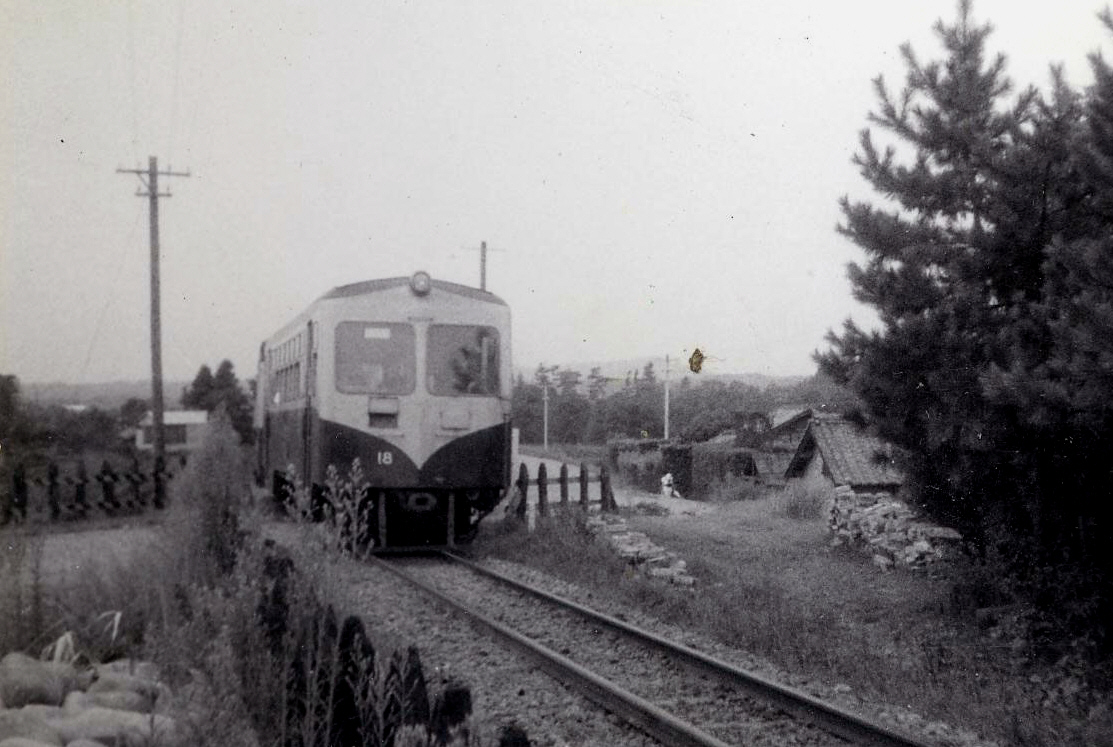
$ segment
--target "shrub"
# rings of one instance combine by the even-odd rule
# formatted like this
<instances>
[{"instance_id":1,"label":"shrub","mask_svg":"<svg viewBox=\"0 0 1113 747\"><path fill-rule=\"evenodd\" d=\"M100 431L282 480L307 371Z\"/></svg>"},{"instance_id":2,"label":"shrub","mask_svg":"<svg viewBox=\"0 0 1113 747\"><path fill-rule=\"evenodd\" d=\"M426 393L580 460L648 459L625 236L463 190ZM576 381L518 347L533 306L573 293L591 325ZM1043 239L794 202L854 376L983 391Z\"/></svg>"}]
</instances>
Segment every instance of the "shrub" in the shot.
<instances>
[{"instance_id":1,"label":"shrub","mask_svg":"<svg viewBox=\"0 0 1113 747\"><path fill-rule=\"evenodd\" d=\"M242 541L238 517L249 503L250 477L244 452L236 432L223 410L219 407L213 416L206 439L181 476L171 484L170 502L162 543L175 562L178 580L212 585L218 576L229 574L235 565L238 549Z\"/></svg>"},{"instance_id":2,"label":"shrub","mask_svg":"<svg viewBox=\"0 0 1113 747\"><path fill-rule=\"evenodd\" d=\"M797 483L790 485L783 489L779 497L780 511L788 518L799 520L812 520L820 518L824 515L824 510L830 498L830 490L824 487L807 485Z\"/></svg>"}]
</instances>

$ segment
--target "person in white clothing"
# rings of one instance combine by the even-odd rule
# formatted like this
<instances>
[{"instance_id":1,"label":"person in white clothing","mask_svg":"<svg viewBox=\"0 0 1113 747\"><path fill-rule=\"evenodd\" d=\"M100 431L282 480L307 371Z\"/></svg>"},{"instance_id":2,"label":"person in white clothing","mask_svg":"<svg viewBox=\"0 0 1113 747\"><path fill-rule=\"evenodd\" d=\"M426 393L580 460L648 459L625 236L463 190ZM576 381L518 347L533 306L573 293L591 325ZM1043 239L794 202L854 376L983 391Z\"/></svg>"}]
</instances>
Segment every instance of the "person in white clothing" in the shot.
<instances>
[{"instance_id":1,"label":"person in white clothing","mask_svg":"<svg viewBox=\"0 0 1113 747\"><path fill-rule=\"evenodd\" d=\"M671 473L666 473L661 479L661 493L662 497L675 498L681 498L680 494L674 489L673 477Z\"/></svg>"}]
</instances>

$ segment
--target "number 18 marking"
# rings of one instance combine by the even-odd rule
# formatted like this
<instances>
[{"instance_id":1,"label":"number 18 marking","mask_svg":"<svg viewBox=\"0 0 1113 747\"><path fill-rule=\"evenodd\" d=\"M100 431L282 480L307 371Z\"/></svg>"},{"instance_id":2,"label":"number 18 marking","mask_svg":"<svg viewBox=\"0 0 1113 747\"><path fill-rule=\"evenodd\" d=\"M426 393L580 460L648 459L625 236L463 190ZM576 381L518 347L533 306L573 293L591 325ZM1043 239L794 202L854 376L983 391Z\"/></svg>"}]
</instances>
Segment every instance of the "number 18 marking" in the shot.
<instances>
[{"instance_id":1,"label":"number 18 marking","mask_svg":"<svg viewBox=\"0 0 1113 747\"><path fill-rule=\"evenodd\" d=\"M378 451L377 454L377 464L382 465L391 465L393 460L393 455L391 451Z\"/></svg>"}]
</instances>

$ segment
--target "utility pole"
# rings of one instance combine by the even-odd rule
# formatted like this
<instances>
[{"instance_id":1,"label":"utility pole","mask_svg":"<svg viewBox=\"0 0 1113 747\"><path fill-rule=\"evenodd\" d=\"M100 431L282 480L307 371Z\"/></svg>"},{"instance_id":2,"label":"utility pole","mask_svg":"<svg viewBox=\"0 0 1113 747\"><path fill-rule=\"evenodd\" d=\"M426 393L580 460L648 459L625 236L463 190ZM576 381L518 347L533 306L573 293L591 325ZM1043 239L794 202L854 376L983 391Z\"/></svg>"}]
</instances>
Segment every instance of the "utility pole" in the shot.
<instances>
[{"instance_id":1,"label":"utility pole","mask_svg":"<svg viewBox=\"0 0 1113 747\"><path fill-rule=\"evenodd\" d=\"M486 291L487 246L486 241L482 241L480 249L480 289Z\"/></svg>"},{"instance_id":2,"label":"utility pole","mask_svg":"<svg viewBox=\"0 0 1113 747\"><path fill-rule=\"evenodd\" d=\"M664 440L669 440L670 401L670 359L668 354L666 354L665 367L664 396Z\"/></svg>"},{"instance_id":3,"label":"utility pole","mask_svg":"<svg viewBox=\"0 0 1113 747\"><path fill-rule=\"evenodd\" d=\"M117 168L117 173L132 173L137 175L147 191L137 190L135 195L149 197L150 249L151 355L152 373L152 410L154 437L154 452L156 464L162 466L165 461L165 438L161 348L158 204L159 197L171 197L169 192L158 192L158 176L169 176L190 177L189 172L158 171L157 157L150 156L147 170Z\"/></svg>"},{"instance_id":4,"label":"utility pole","mask_svg":"<svg viewBox=\"0 0 1113 747\"><path fill-rule=\"evenodd\" d=\"M482 241L478 250L480 253L480 289L486 291L487 289L487 284L486 280L487 276L487 259L488 247L486 241ZM490 249L490 251L502 251L498 249Z\"/></svg>"}]
</instances>

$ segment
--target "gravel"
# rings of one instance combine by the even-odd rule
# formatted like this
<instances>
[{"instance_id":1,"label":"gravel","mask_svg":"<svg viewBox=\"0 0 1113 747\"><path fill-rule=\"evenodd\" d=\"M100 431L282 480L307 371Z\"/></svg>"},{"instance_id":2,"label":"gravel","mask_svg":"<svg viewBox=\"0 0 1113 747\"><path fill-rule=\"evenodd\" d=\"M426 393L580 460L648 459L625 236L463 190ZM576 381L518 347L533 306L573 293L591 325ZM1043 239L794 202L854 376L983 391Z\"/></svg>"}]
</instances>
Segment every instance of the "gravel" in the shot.
<instances>
[{"instance_id":1,"label":"gravel","mask_svg":"<svg viewBox=\"0 0 1113 747\"><path fill-rule=\"evenodd\" d=\"M767 661L742 650L729 647L703 634L663 622L641 611L618 603L606 595L597 593L521 564L495 559L486 559L479 564L522 582L597 610L770 680L801 691L880 724L901 730L928 743L949 747L997 747L996 743L946 723L927 719L904 707L861 699L849 686L839 683L830 684L784 671Z\"/></svg>"},{"instance_id":2,"label":"gravel","mask_svg":"<svg viewBox=\"0 0 1113 747\"><path fill-rule=\"evenodd\" d=\"M341 602L348 612L361 615L369 627L389 633L418 646L428 681L451 678L471 687L474 707L474 720L484 745L495 745L501 728L514 722L526 730L535 747L557 747L585 745L607 745L611 747L638 747L657 744L546 675L523 658L481 634L459 616L440 608L422 593L383 569L351 561L341 561L335 569L337 585L344 590Z\"/></svg>"},{"instance_id":3,"label":"gravel","mask_svg":"<svg viewBox=\"0 0 1113 747\"><path fill-rule=\"evenodd\" d=\"M846 743L817 729L805 725L772 707L678 665L665 655L629 640L621 634L600 631L596 626L580 617L513 590L464 568L437 561L406 562L406 569L444 593L512 628L641 697L671 712L728 743L760 746L793 745L836 746Z\"/></svg>"}]
</instances>

